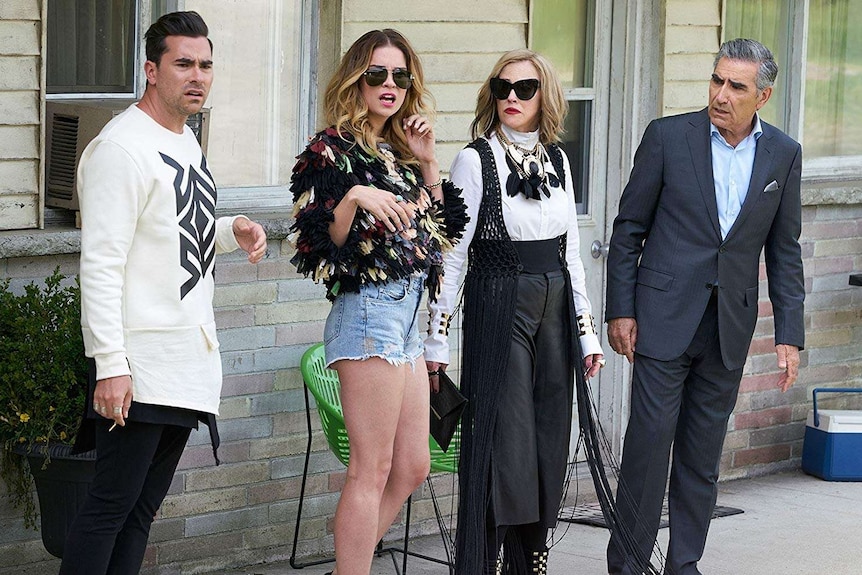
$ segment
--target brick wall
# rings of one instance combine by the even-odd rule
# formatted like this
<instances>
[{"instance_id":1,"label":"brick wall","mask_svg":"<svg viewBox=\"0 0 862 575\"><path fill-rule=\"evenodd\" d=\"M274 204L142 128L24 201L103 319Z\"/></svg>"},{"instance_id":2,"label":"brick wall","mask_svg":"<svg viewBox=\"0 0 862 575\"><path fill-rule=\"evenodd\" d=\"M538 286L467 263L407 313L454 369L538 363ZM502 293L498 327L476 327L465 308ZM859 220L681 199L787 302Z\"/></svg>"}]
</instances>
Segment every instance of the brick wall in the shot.
<instances>
[{"instance_id":1,"label":"brick wall","mask_svg":"<svg viewBox=\"0 0 862 575\"><path fill-rule=\"evenodd\" d=\"M225 377L219 418L221 466L215 467L206 427L193 432L168 495L154 525L145 561L145 573L185 573L289 558L291 549L306 445L306 418L299 359L307 347L321 340L329 303L325 300L323 288L297 275L289 262L292 250L283 239L270 239L267 257L258 266L249 265L241 253L219 255L216 267L216 316ZM329 451L315 411L311 417L314 430L310 468L298 553L304 556L332 551L332 519L346 470ZM0 575L27 573L31 575L55 574L59 563L44 551L37 532L24 529L19 513L0 495ZM58 264L65 275L77 274L78 254L58 256L0 259L0 279L10 278L12 289L21 290L25 284L45 278ZM411 534L436 533L436 523L426 485L416 495L411 518ZM445 509L450 507L454 476L444 474L435 478L435 489ZM399 517L388 538L399 538L404 527Z\"/></svg>"},{"instance_id":2,"label":"brick wall","mask_svg":"<svg viewBox=\"0 0 862 575\"><path fill-rule=\"evenodd\" d=\"M806 418L811 407L811 391L817 387L862 387L862 288L848 285L849 274L862 268L862 204L848 205L810 205L803 208L803 228L801 240L805 271L806 300L805 304L806 348L801 355L802 363L798 383L785 394L774 388L777 379L771 308L767 295L765 267L761 265L760 316L745 371L736 408L730 422L722 463L722 478L727 479L766 473L799 465ZM823 395L823 408L862 409L859 395Z\"/></svg>"}]
</instances>

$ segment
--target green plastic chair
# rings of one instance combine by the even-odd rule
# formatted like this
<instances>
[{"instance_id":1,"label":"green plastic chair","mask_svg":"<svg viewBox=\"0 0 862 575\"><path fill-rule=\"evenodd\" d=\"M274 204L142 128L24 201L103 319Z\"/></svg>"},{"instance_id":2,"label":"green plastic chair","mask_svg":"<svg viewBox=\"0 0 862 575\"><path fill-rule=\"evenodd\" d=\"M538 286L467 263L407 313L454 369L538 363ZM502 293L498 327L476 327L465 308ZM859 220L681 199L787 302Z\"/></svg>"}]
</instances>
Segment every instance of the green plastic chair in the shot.
<instances>
[{"instance_id":1,"label":"green plastic chair","mask_svg":"<svg viewBox=\"0 0 862 575\"><path fill-rule=\"evenodd\" d=\"M349 460L349 441L344 421L340 397L340 383L336 371L325 367L324 345L320 342L307 349L301 359L300 368L305 385L305 394L308 438L307 438L306 455L297 514L293 546L290 563L294 569L330 562L335 559L330 559L301 563L296 562L296 551L306 484L312 437L311 414L308 392L314 397L322 429L330 449L339 461L347 467ZM411 503L413 498L408 498L403 549L378 547L377 553L402 553L404 557L401 573L406 574L408 555L449 566L450 573L454 573L453 548L451 536L443 521L434 490L429 477L427 481L447 555L447 561L413 552L408 550ZM454 435L447 454L429 434L429 446L431 454L431 472L457 473L458 454L460 446L460 426Z\"/></svg>"}]
</instances>

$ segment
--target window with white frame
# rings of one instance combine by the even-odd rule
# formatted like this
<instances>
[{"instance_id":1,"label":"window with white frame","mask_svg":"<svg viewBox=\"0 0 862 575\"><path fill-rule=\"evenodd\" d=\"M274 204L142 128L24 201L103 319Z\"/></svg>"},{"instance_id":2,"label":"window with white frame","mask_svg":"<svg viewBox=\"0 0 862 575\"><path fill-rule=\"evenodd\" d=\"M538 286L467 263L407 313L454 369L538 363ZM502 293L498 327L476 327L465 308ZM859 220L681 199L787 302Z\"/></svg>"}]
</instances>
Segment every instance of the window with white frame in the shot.
<instances>
[{"instance_id":1,"label":"window with white frame","mask_svg":"<svg viewBox=\"0 0 862 575\"><path fill-rule=\"evenodd\" d=\"M142 86L140 65L142 61L138 56L139 39L148 25L163 14L177 9L177 0L48 0L46 30L46 91L51 99L105 97L136 98Z\"/></svg>"},{"instance_id":2,"label":"window with white frame","mask_svg":"<svg viewBox=\"0 0 862 575\"><path fill-rule=\"evenodd\" d=\"M47 24L47 90L49 99L118 97L132 99L140 97L145 86L143 79L143 35L150 23L166 12L179 9L196 11L206 20L214 47L214 82L207 104L210 120L207 158L220 186L220 209L281 209L289 203L287 188L296 155L302 150L313 124L313 79L312 66L317 0L247 0L243 2L219 0L48 0Z\"/></svg>"},{"instance_id":3,"label":"window with white frame","mask_svg":"<svg viewBox=\"0 0 862 575\"><path fill-rule=\"evenodd\" d=\"M857 175L862 174L862 39L857 29L862 19L862 0L765 0L758 2L727 0L724 4L723 33L724 39L747 37L759 40L773 51L780 68L779 81L773 96L778 100L765 107L763 117L802 142L805 157L804 172L827 170L832 173L845 170Z\"/></svg>"},{"instance_id":4,"label":"window with white frame","mask_svg":"<svg viewBox=\"0 0 862 575\"><path fill-rule=\"evenodd\" d=\"M48 94L117 94L131 96L135 93L135 69L137 6L135 0L49 0L47 6L47 57L46 85Z\"/></svg>"},{"instance_id":5,"label":"window with white frame","mask_svg":"<svg viewBox=\"0 0 862 575\"><path fill-rule=\"evenodd\" d=\"M593 72L595 28L595 0L535 0L532 4L530 39L530 48L550 59L559 74L569 106L562 145L570 161L577 205L579 215L589 212L589 204L591 153L593 141L591 130L597 91L595 85Z\"/></svg>"},{"instance_id":6,"label":"window with white frame","mask_svg":"<svg viewBox=\"0 0 862 575\"><path fill-rule=\"evenodd\" d=\"M289 200L288 185L297 154L303 149L310 131L313 103L311 60L317 3L311 0L249 0L242 2L219 0L185 0L184 9L198 11L207 23L214 46L214 82L207 105L211 108L208 159L220 186L220 206L247 209L286 206Z\"/></svg>"}]
</instances>

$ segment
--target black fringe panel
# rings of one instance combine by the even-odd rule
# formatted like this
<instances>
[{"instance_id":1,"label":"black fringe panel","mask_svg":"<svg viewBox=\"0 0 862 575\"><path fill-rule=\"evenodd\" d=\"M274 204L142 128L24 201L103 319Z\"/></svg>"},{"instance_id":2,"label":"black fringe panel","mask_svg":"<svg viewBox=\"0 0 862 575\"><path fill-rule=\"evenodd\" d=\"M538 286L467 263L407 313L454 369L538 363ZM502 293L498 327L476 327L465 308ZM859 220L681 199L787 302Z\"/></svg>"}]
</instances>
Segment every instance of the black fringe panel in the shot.
<instances>
[{"instance_id":1,"label":"black fringe panel","mask_svg":"<svg viewBox=\"0 0 862 575\"><path fill-rule=\"evenodd\" d=\"M482 161L483 197L478 216L477 233L469 247L468 270L465 280L462 331L464 335L461 389L468 398L467 408L462 417L462 439L459 466L459 490L458 529L456 533L456 574L480 574L486 561L485 536L490 498L491 465L494 457L493 442L499 399L506 392L505 385L517 297L517 287L520 263L506 231L502 216L499 181L491 149L487 142L481 138L469 145L478 151Z\"/></svg>"},{"instance_id":2,"label":"black fringe panel","mask_svg":"<svg viewBox=\"0 0 862 575\"><path fill-rule=\"evenodd\" d=\"M490 500L490 482L494 432L500 395L505 393L506 374L517 293L517 277L501 277L485 276L468 278L465 283L462 330L466 334L471 334L464 342L461 383L462 391L468 398L467 407L462 417L462 432L459 471L459 492L458 529L456 533L456 574L480 573L485 560L485 528Z\"/></svg>"}]
</instances>

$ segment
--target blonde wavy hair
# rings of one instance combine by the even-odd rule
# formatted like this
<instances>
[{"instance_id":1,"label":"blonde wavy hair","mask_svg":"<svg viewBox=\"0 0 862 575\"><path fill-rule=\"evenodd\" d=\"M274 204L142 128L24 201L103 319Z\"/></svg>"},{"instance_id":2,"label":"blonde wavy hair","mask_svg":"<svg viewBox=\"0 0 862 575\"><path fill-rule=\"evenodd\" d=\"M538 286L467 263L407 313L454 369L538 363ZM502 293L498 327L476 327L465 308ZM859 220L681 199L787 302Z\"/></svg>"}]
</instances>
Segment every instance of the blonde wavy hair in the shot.
<instances>
[{"instance_id":1,"label":"blonde wavy hair","mask_svg":"<svg viewBox=\"0 0 862 575\"><path fill-rule=\"evenodd\" d=\"M421 114L433 121L433 98L425 86L423 70L419 58L406 38L393 28L366 32L354 42L345 54L327 87L324 98L324 114L327 125L334 126L339 133L350 133L364 150L373 155L377 155L376 145L383 140L398 153L401 163L410 164L418 163L409 148L402 124L403 119L414 114ZM379 137L375 136L368 115L368 108L361 92L360 82L369 66L375 49L386 46L394 46L404 54L407 68L413 76L412 86L406 91L405 99L399 110L387 120Z\"/></svg>"},{"instance_id":2,"label":"blonde wavy hair","mask_svg":"<svg viewBox=\"0 0 862 575\"><path fill-rule=\"evenodd\" d=\"M497 101L490 91L490 80L497 77L507 65L515 62L530 61L537 70L540 88L536 95L541 98L539 110L539 139L544 144L559 142L564 131L564 122L568 107L557 72L546 58L535 52L525 49L518 49L507 52L497 61L488 77L479 90L474 120L471 124L471 132L473 140L483 135L487 137L499 126L500 120L497 110Z\"/></svg>"}]
</instances>

